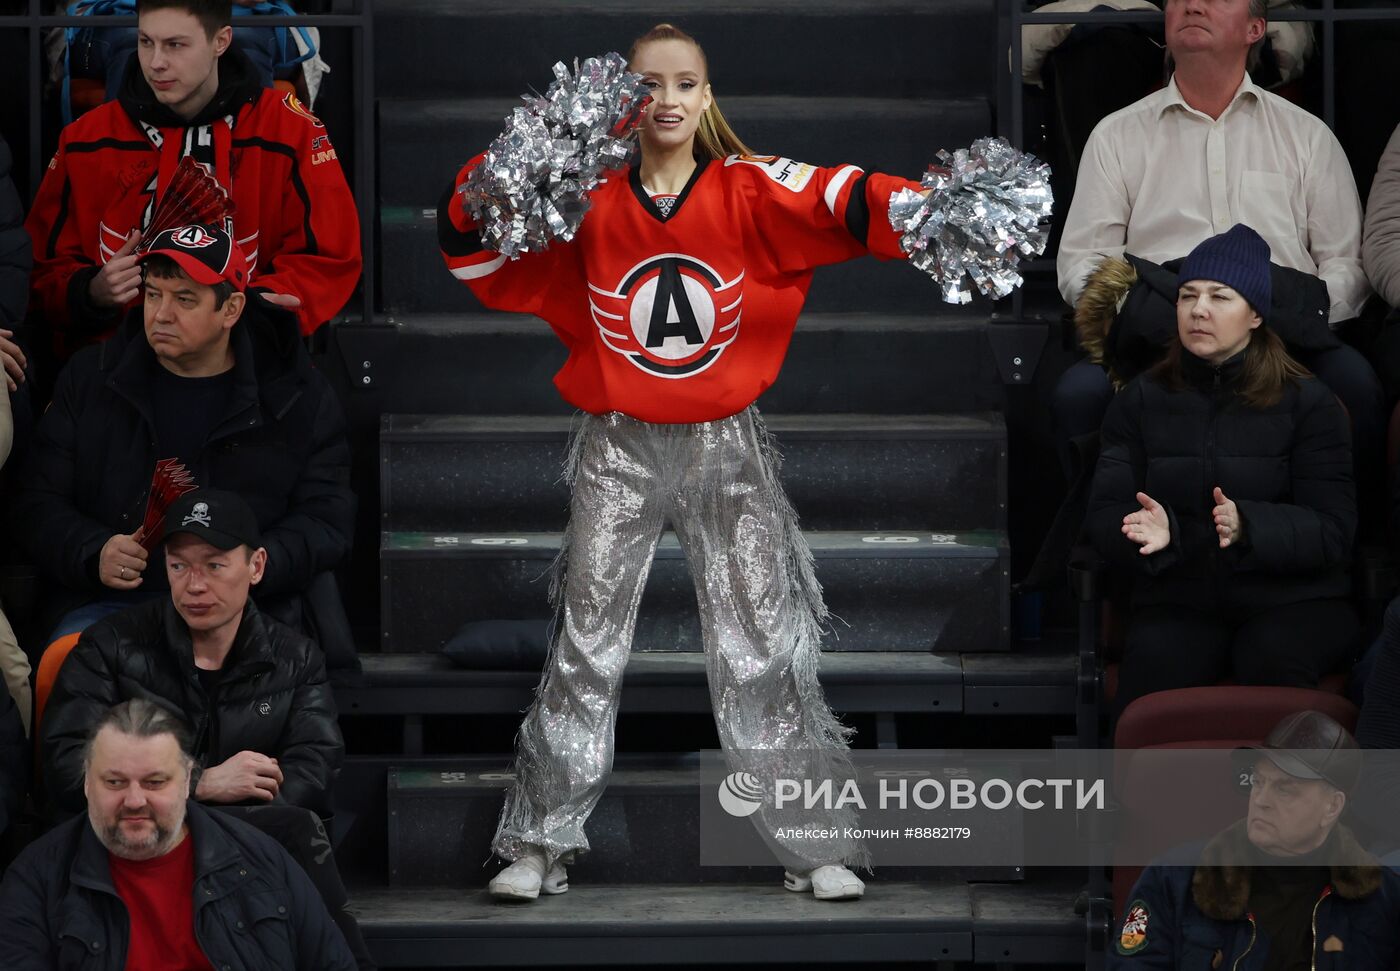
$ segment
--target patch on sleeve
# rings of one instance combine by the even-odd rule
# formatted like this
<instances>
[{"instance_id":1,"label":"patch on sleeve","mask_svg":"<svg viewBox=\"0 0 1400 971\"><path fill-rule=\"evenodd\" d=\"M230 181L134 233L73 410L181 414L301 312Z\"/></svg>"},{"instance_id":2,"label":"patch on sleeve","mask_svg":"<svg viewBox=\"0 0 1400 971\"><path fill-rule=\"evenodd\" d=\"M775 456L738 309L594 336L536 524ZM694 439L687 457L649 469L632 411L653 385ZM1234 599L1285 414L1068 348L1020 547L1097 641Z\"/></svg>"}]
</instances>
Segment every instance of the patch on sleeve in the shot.
<instances>
[{"instance_id":1,"label":"patch on sleeve","mask_svg":"<svg viewBox=\"0 0 1400 971\"><path fill-rule=\"evenodd\" d=\"M773 155L734 155L726 158L724 164L728 166L741 163L755 166L764 171L772 181L796 193L801 191L810 181L816 170L816 166Z\"/></svg>"},{"instance_id":2,"label":"patch on sleeve","mask_svg":"<svg viewBox=\"0 0 1400 971\"><path fill-rule=\"evenodd\" d=\"M1140 898L1133 901L1126 915L1116 946L1117 953L1125 956L1134 954L1146 947L1149 913L1147 906Z\"/></svg>"},{"instance_id":3,"label":"patch on sleeve","mask_svg":"<svg viewBox=\"0 0 1400 971\"><path fill-rule=\"evenodd\" d=\"M324 128L323 123L308 109L304 106L293 92L288 92L283 99L284 106L293 113L307 120L316 128Z\"/></svg>"}]
</instances>

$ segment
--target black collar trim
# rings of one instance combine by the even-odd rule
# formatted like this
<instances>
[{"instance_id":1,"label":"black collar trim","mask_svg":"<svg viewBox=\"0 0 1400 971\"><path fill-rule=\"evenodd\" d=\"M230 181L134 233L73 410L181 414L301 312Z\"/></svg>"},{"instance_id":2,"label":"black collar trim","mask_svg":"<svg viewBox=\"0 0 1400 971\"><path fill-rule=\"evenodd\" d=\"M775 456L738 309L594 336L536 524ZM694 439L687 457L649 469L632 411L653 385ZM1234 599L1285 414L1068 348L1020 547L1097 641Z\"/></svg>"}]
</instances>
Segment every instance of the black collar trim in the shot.
<instances>
[{"instance_id":1,"label":"black collar trim","mask_svg":"<svg viewBox=\"0 0 1400 971\"><path fill-rule=\"evenodd\" d=\"M636 197L646 212L658 221L664 223L674 220L697 181L708 165L710 160L706 159L699 159L695 169L682 190L677 196L668 216L659 208L648 194L641 181L639 164L629 169L629 182Z\"/></svg>"}]
</instances>

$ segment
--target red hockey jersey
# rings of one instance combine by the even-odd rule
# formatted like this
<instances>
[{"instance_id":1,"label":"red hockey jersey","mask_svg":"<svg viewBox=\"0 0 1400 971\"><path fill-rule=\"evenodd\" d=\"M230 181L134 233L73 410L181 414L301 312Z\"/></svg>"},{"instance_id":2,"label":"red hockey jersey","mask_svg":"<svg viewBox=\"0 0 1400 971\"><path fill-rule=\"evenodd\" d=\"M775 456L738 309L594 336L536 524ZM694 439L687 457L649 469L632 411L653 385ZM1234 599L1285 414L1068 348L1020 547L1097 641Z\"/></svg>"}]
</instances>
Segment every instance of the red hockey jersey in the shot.
<instances>
[{"instance_id":1,"label":"red hockey jersey","mask_svg":"<svg viewBox=\"0 0 1400 971\"><path fill-rule=\"evenodd\" d=\"M303 334L311 332L342 309L355 287L361 269L360 230L354 201L324 126L290 93L266 88L238 109L231 128L221 119L212 124L214 175L231 192L236 207L232 231L249 261L250 287L298 296L302 304L296 311ZM90 322L74 319L69 289L76 272L106 263L133 229L141 228L153 198L158 198L185 153L191 128L158 128L152 136L116 100L89 111L64 129L25 225L34 246L33 294L65 356L86 340L105 335ZM116 325L115 317L105 322L107 329Z\"/></svg>"},{"instance_id":2,"label":"red hockey jersey","mask_svg":"<svg viewBox=\"0 0 1400 971\"><path fill-rule=\"evenodd\" d=\"M647 195L636 167L614 175L596 189L577 238L513 261L485 249L457 191L480 157L465 165L439 211L439 241L449 269L489 308L537 315L547 321L571 352L554 381L562 396L577 408L596 414L617 411L652 423L690 423L722 419L748 407L777 377L815 268L870 253L883 258L903 258L898 234L888 226L889 195L916 182L865 172L853 165L823 168L772 156L735 156L699 165L666 217Z\"/></svg>"}]
</instances>

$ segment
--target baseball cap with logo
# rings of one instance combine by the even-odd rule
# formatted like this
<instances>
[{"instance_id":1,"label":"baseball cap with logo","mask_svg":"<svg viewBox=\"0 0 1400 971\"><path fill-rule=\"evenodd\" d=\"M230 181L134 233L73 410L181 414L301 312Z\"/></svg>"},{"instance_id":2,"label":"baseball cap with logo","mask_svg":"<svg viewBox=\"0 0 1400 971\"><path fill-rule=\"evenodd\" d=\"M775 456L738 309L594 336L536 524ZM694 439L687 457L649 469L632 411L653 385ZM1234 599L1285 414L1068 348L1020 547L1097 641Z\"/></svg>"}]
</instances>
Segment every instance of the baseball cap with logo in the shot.
<instances>
[{"instance_id":1,"label":"baseball cap with logo","mask_svg":"<svg viewBox=\"0 0 1400 971\"><path fill-rule=\"evenodd\" d=\"M176 499L167 510L165 520L165 534L167 538L178 533L190 534L219 549L228 550L245 545L254 549L260 546L260 531L253 511L241 497L234 493L215 489L205 488L190 492Z\"/></svg>"},{"instance_id":2,"label":"baseball cap with logo","mask_svg":"<svg viewBox=\"0 0 1400 971\"><path fill-rule=\"evenodd\" d=\"M193 281L210 286L227 281L238 291L243 291L247 283L247 264L245 256L237 244L223 229L216 226L189 225L164 231L158 234L141 258L141 262L156 254L171 258Z\"/></svg>"}]
</instances>

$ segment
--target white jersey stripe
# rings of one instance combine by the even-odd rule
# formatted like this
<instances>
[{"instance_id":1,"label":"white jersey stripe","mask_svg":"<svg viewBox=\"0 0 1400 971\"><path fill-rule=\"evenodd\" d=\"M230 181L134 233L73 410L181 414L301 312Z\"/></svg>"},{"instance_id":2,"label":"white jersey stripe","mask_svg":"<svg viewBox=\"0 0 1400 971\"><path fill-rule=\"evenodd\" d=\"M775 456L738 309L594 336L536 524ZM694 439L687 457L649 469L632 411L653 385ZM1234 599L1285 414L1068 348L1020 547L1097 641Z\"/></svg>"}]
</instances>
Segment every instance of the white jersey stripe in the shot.
<instances>
[{"instance_id":1,"label":"white jersey stripe","mask_svg":"<svg viewBox=\"0 0 1400 971\"><path fill-rule=\"evenodd\" d=\"M452 269L453 276L460 280L469 280L481 278L490 274L506 263L507 257L499 254L496 258L484 263L479 263L463 267Z\"/></svg>"},{"instance_id":2,"label":"white jersey stripe","mask_svg":"<svg viewBox=\"0 0 1400 971\"><path fill-rule=\"evenodd\" d=\"M846 165L830 181L824 193L824 200L832 215L836 217L836 203L841 189L852 176L863 171L857 165Z\"/></svg>"}]
</instances>

